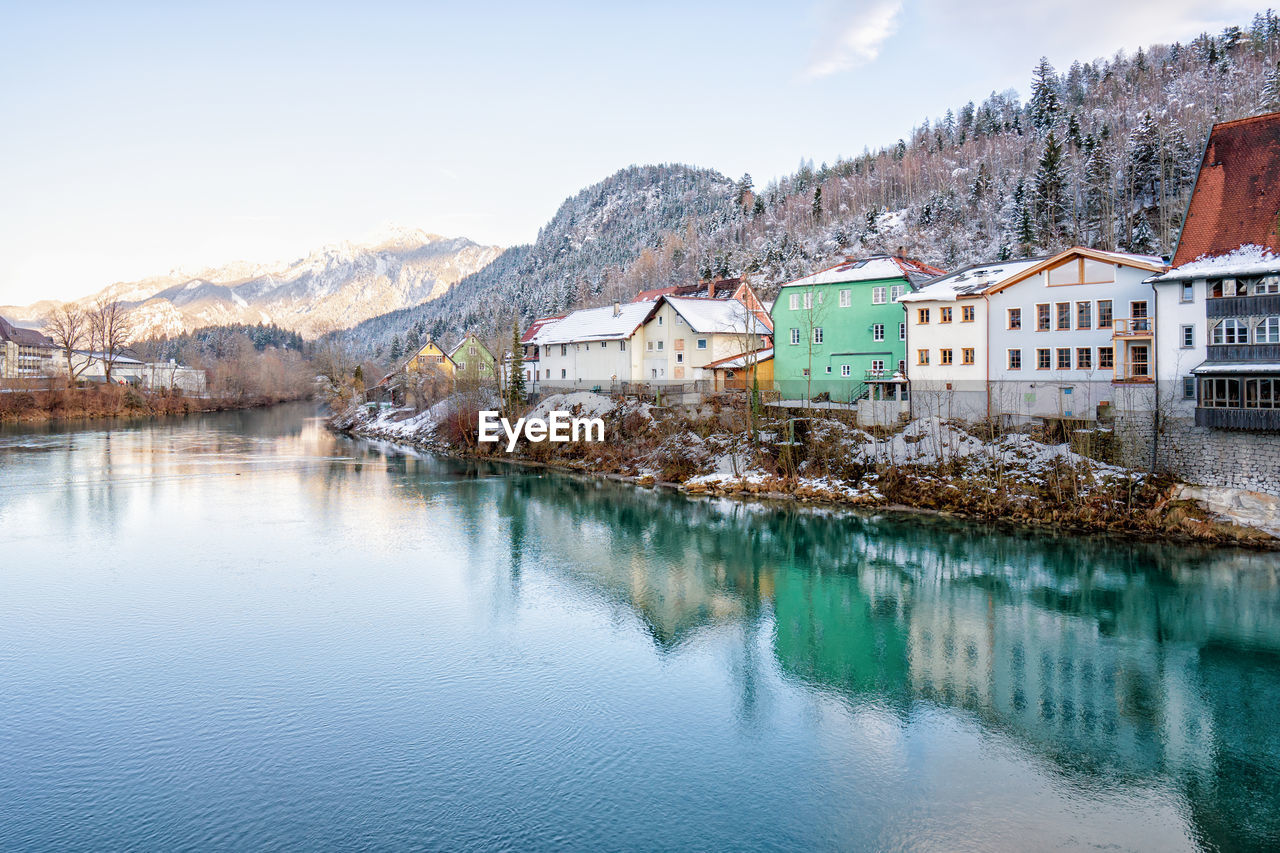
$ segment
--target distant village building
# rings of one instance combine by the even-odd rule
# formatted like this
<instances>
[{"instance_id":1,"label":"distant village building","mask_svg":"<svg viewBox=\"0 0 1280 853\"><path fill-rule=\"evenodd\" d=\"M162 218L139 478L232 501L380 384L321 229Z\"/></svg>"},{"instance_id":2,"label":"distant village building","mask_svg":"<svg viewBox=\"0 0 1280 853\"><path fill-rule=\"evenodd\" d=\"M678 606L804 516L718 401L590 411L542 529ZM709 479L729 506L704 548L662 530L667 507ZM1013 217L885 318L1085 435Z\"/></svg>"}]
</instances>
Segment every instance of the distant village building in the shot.
<instances>
[{"instance_id":1,"label":"distant village building","mask_svg":"<svg viewBox=\"0 0 1280 853\"><path fill-rule=\"evenodd\" d=\"M179 364L172 359L167 362L146 363L141 374L142 387L153 390L178 391L188 395L201 396L207 394L207 371Z\"/></svg>"},{"instance_id":2,"label":"distant village building","mask_svg":"<svg viewBox=\"0 0 1280 853\"><path fill-rule=\"evenodd\" d=\"M767 348L771 343L772 325L762 310L751 311L743 301L731 299L661 296L654 304L655 310L643 325L639 338L643 343L643 351L639 353L643 380L649 382L686 382L712 379L711 372L705 369L713 362L738 357L745 353Z\"/></svg>"},{"instance_id":3,"label":"distant village building","mask_svg":"<svg viewBox=\"0 0 1280 853\"><path fill-rule=\"evenodd\" d=\"M51 339L39 331L15 326L0 316L0 379L33 379L47 377L57 372L54 357L56 346Z\"/></svg>"},{"instance_id":4,"label":"distant village building","mask_svg":"<svg viewBox=\"0 0 1280 853\"><path fill-rule=\"evenodd\" d=\"M608 389L612 383L633 381L640 378L642 367L636 357L635 336L645 322L658 309L655 302L633 302L571 312L557 321L546 323L533 338L540 351L538 366L542 372L540 387L546 389L558 389L582 387Z\"/></svg>"},{"instance_id":5,"label":"distant village building","mask_svg":"<svg viewBox=\"0 0 1280 853\"><path fill-rule=\"evenodd\" d=\"M774 388L773 347L769 347L724 358L711 362L704 368L705 372L709 372L713 381L713 390L717 392L738 390L745 391L757 390L770 391Z\"/></svg>"},{"instance_id":6,"label":"distant village building","mask_svg":"<svg viewBox=\"0 0 1280 853\"><path fill-rule=\"evenodd\" d=\"M973 420L1051 418L1092 420L1117 408L1152 412L1155 372L1153 294L1145 279L1167 268L1159 258L1075 247L1048 257L973 266L942 277L903 297L906 325L907 372L913 397L911 413Z\"/></svg>"},{"instance_id":7,"label":"distant village building","mask_svg":"<svg viewBox=\"0 0 1280 853\"><path fill-rule=\"evenodd\" d=\"M878 256L845 262L783 285L771 311L775 335L774 380L783 399L801 399L823 395L836 402L849 403L869 394L869 382L885 381L906 370L906 327L900 299L945 271L902 256Z\"/></svg>"},{"instance_id":8,"label":"distant village building","mask_svg":"<svg viewBox=\"0 0 1280 853\"><path fill-rule=\"evenodd\" d=\"M495 382L495 368L497 360L494 355L474 333L467 333L448 354L455 367L455 380L479 384L484 383L491 384Z\"/></svg>"},{"instance_id":9,"label":"distant village building","mask_svg":"<svg viewBox=\"0 0 1280 853\"><path fill-rule=\"evenodd\" d=\"M527 391L532 392L536 390L541 376L539 369L541 348L536 342L537 336L544 328L566 316L562 314L539 318L531 321L521 336L520 343L522 350L523 371Z\"/></svg>"}]
</instances>

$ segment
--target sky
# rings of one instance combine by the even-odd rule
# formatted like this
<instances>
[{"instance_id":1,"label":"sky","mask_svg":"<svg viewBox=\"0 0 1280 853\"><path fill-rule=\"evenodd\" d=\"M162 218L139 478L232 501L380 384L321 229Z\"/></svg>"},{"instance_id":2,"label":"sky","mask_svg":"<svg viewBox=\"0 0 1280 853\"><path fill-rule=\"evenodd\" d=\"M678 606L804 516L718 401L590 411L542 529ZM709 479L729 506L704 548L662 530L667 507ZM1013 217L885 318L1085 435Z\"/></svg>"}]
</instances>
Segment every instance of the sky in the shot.
<instances>
[{"instance_id":1,"label":"sky","mask_svg":"<svg viewBox=\"0 0 1280 853\"><path fill-rule=\"evenodd\" d=\"M395 224L502 246L531 242L566 197L628 165L677 162L716 169L734 178L750 172L758 186L795 170L803 158L820 163L890 144L923 120L1012 87L1025 97L1032 67L1043 54L1057 67L1248 23L1258 6L1233 0L949 2L934 0L825 0L784 3L418 2L28 3L0 0L0 305L79 297L116 282L240 261L291 261L322 245L365 239Z\"/></svg>"}]
</instances>

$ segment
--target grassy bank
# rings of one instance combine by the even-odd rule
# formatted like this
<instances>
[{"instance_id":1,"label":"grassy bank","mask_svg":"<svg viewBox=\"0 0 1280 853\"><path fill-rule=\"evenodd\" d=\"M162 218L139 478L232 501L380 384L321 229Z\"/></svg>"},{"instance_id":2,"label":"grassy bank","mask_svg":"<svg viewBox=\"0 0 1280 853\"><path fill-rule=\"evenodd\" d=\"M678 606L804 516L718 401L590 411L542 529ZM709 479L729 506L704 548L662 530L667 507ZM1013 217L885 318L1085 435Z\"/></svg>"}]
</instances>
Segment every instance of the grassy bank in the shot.
<instances>
[{"instance_id":1,"label":"grassy bank","mask_svg":"<svg viewBox=\"0 0 1280 853\"><path fill-rule=\"evenodd\" d=\"M481 395L456 395L423 412L349 410L333 420L335 428L361 435L388 439L466 457L530 462L556 468L625 479L641 485L668 484L689 493L777 498L868 507L904 506L990 521L1004 521L1081 532L1119 532L1166 540L1229 543L1271 548L1278 543L1270 534L1215 519L1196 502L1177 499L1179 484L1169 478L1123 468L1033 432L994 434L953 422L926 417L895 431L869 432L828 413L795 420L748 413L740 404L715 400L697 408L663 407L582 392L546 398L527 415L542 418L555 409L605 420L606 442L519 443L511 455L505 445L477 441L478 410L498 406Z\"/></svg>"}]
</instances>

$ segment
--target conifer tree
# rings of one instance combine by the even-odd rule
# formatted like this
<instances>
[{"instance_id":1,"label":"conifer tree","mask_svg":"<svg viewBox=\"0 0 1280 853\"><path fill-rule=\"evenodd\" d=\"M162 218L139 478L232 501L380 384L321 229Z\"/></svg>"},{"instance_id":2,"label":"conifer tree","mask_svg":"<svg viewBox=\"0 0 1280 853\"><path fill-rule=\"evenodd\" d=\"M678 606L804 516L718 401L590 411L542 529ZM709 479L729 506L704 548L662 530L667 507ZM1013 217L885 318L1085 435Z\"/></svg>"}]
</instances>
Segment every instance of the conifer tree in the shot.
<instances>
[{"instance_id":1,"label":"conifer tree","mask_svg":"<svg viewBox=\"0 0 1280 853\"><path fill-rule=\"evenodd\" d=\"M507 406L509 414L516 414L526 398L526 387L524 371L523 347L521 343L521 336L518 319L513 321L510 366L510 375L507 386L508 397Z\"/></svg>"},{"instance_id":2,"label":"conifer tree","mask_svg":"<svg viewBox=\"0 0 1280 853\"><path fill-rule=\"evenodd\" d=\"M393 336L390 346L389 356L392 361L398 361L401 357L403 353L402 349L402 345L398 334Z\"/></svg>"},{"instance_id":3,"label":"conifer tree","mask_svg":"<svg viewBox=\"0 0 1280 853\"><path fill-rule=\"evenodd\" d=\"M1029 118L1033 128L1038 132L1044 133L1056 124L1062 111L1062 107L1058 92L1058 79L1053 67L1043 56L1033 72L1031 95L1028 105Z\"/></svg>"},{"instance_id":4,"label":"conifer tree","mask_svg":"<svg viewBox=\"0 0 1280 853\"><path fill-rule=\"evenodd\" d=\"M1063 168L1063 149L1051 129L1046 139L1045 148L1039 162L1035 183L1037 222L1042 245L1050 249L1059 248L1062 240L1062 228L1066 213L1064 201L1065 179Z\"/></svg>"}]
</instances>

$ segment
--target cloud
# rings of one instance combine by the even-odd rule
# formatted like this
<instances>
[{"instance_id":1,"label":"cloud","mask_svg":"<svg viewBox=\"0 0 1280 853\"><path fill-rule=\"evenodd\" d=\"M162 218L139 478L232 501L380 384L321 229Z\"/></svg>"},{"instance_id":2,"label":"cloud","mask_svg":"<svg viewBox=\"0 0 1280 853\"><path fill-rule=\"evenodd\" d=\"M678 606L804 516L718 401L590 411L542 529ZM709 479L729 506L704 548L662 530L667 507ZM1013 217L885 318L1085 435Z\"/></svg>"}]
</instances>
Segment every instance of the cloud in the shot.
<instances>
[{"instance_id":1,"label":"cloud","mask_svg":"<svg viewBox=\"0 0 1280 853\"><path fill-rule=\"evenodd\" d=\"M903 9L903 0L872 0L868 2L847 0L829 5L824 16L824 26L826 33L815 46L813 57L804 74L810 78L820 78L847 71L873 61L877 58L883 45L897 30L899 17Z\"/></svg>"}]
</instances>

